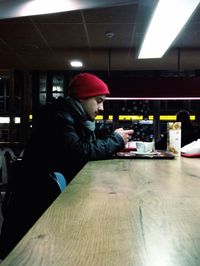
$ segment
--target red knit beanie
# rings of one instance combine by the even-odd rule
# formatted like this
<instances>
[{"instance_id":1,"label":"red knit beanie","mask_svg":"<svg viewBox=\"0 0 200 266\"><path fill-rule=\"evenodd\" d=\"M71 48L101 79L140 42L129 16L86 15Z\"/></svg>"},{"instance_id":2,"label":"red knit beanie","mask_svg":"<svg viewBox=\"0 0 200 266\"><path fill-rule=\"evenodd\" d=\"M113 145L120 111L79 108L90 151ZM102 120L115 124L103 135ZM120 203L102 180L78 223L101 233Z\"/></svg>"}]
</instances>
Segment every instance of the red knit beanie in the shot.
<instances>
[{"instance_id":1,"label":"red knit beanie","mask_svg":"<svg viewBox=\"0 0 200 266\"><path fill-rule=\"evenodd\" d=\"M73 96L78 99L83 99L100 95L109 95L110 93L108 88L106 84L100 79L96 76L92 74L88 73L83 73L76 75L71 81L69 85L69 95L72 96Z\"/></svg>"}]
</instances>

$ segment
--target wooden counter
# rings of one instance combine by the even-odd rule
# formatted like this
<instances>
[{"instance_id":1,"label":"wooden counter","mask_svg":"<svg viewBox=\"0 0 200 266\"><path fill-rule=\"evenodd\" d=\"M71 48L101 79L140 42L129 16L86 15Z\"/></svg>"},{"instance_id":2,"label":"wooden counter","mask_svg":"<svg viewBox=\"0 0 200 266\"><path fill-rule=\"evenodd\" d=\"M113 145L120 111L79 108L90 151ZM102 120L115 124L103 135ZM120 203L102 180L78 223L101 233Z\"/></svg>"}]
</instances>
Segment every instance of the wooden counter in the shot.
<instances>
[{"instance_id":1,"label":"wooden counter","mask_svg":"<svg viewBox=\"0 0 200 266\"><path fill-rule=\"evenodd\" d=\"M74 180L50 207L2 263L1 265L25 266L53 265L57 266L66 265L75 266L79 265L84 266L194 266L200 266L200 159L184 158L178 158L174 160L153 160L149 159L133 160L119 160L119 159L89 162Z\"/></svg>"}]
</instances>

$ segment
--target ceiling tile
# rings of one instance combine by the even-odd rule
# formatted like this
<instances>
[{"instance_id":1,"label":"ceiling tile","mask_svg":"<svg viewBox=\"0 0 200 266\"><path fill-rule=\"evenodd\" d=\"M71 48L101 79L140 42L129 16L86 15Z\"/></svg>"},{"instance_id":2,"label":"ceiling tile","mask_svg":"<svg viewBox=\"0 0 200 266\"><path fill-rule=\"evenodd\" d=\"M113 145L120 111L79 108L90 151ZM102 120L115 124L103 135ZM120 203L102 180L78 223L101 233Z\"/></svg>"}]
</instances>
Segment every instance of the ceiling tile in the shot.
<instances>
[{"instance_id":1,"label":"ceiling tile","mask_svg":"<svg viewBox=\"0 0 200 266\"><path fill-rule=\"evenodd\" d=\"M125 48L130 47L131 38L134 26L134 24L125 24L127 25L121 24L91 24L87 25L89 36L89 37L92 47L103 48L117 48L115 47ZM110 39L105 36L106 31L107 32L113 32L114 34L113 38Z\"/></svg>"},{"instance_id":2,"label":"ceiling tile","mask_svg":"<svg viewBox=\"0 0 200 266\"><path fill-rule=\"evenodd\" d=\"M136 18L137 5L126 5L124 6L117 6L108 8L104 8L87 10L83 12L85 19L86 23L134 23Z\"/></svg>"},{"instance_id":3,"label":"ceiling tile","mask_svg":"<svg viewBox=\"0 0 200 266\"><path fill-rule=\"evenodd\" d=\"M32 16L31 19L36 23L50 23L48 24L57 23L55 24L64 23L73 23L71 24L78 23L82 23L82 19L80 11L74 11L72 12L63 12L59 13L51 14L36 16Z\"/></svg>"},{"instance_id":4,"label":"ceiling tile","mask_svg":"<svg viewBox=\"0 0 200 266\"><path fill-rule=\"evenodd\" d=\"M38 47L43 47L45 44L42 39L38 34L36 30L31 23L27 24L22 23L24 24L16 23L18 24L11 23L13 24L7 23L9 24L0 23L0 39L2 39L6 42L8 46L14 49L19 49L23 47L23 46L34 45Z\"/></svg>"},{"instance_id":5,"label":"ceiling tile","mask_svg":"<svg viewBox=\"0 0 200 266\"><path fill-rule=\"evenodd\" d=\"M38 28L48 43L50 47L54 48L58 47L63 48L70 48L85 47L88 45L87 40L85 34L83 25L79 24L50 24L52 25L44 24L36 24Z\"/></svg>"}]
</instances>

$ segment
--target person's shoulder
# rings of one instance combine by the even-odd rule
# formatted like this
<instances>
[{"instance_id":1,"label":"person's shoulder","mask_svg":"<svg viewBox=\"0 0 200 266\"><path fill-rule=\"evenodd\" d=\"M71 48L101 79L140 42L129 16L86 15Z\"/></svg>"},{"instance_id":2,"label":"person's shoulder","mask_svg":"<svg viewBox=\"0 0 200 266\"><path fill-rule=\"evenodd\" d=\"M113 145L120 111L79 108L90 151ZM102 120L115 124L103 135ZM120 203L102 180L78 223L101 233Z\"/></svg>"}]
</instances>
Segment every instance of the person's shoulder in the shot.
<instances>
[{"instance_id":1,"label":"person's shoulder","mask_svg":"<svg viewBox=\"0 0 200 266\"><path fill-rule=\"evenodd\" d=\"M35 112L34 117L35 125L45 126L47 124L52 122L58 115L63 113L66 112L64 106L64 98L63 100L59 99L60 100L55 99L54 101L48 102L44 105L40 106L38 110Z\"/></svg>"},{"instance_id":2,"label":"person's shoulder","mask_svg":"<svg viewBox=\"0 0 200 266\"><path fill-rule=\"evenodd\" d=\"M62 97L59 98L46 104L41 108L38 116L39 120L43 120L42 121L46 120L53 121L58 119L61 120L66 120L71 123L74 123L74 121L82 121L82 116L78 111L78 109L74 103L73 99L69 98L71 97L61 98Z\"/></svg>"},{"instance_id":3,"label":"person's shoulder","mask_svg":"<svg viewBox=\"0 0 200 266\"><path fill-rule=\"evenodd\" d=\"M68 122L69 123L74 123L74 116L72 111L71 104L68 98L58 98L57 101L56 101L49 106L50 112L54 113L55 118L58 119L64 120Z\"/></svg>"},{"instance_id":4,"label":"person's shoulder","mask_svg":"<svg viewBox=\"0 0 200 266\"><path fill-rule=\"evenodd\" d=\"M65 100L64 98L60 98L58 99L54 99L49 102L48 102L44 105L40 106L40 107L37 112L38 117L39 116L44 115L51 115L55 114L55 113L60 111L60 112L65 110L66 108L65 104Z\"/></svg>"}]
</instances>

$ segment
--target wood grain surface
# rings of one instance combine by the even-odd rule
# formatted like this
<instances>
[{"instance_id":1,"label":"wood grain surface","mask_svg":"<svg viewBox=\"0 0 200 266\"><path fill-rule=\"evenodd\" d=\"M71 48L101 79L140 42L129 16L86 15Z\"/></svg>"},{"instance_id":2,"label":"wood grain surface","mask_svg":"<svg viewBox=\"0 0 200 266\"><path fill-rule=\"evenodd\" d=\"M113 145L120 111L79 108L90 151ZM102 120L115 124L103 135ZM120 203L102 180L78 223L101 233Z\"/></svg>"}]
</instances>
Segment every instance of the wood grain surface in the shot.
<instances>
[{"instance_id":1,"label":"wood grain surface","mask_svg":"<svg viewBox=\"0 0 200 266\"><path fill-rule=\"evenodd\" d=\"M86 266L200 266L200 160L192 158L177 158L173 160L152 160L148 159L134 160L121 160L117 159L89 162L65 190L56 200L2 263L1 266L8 265L19 266L23 265L34 266L42 265L49 266L53 265L57 266L66 265L75 266L79 265Z\"/></svg>"}]
</instances>

